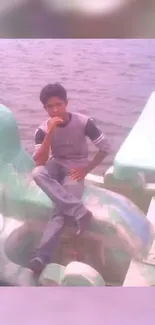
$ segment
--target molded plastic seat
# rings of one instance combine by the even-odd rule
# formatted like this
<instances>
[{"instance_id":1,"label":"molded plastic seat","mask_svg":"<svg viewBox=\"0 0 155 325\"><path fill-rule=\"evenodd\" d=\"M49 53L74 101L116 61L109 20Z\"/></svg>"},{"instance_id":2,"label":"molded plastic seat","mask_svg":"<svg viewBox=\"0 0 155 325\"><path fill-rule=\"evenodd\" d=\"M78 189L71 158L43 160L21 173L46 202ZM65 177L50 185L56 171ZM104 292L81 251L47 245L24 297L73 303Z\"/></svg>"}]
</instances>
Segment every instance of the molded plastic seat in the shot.
<instances>
[{"instance_id":1,"label":"molded plastic seat","mask_svg":"<svg viewBox=\"0 0 155 325\"><path fill-rule=\"evenodd\" d=\"M1 104L0 105L0 162L1 174L4 167L3 173L7 164L12 164L13 166L17 171L22 173L25 172L31 171L33 167L33 161L25 151L22 147L21 143L20 138L19 130L15 119L12 113L8 108Z\"/></svg>"},{"instance_id":2,"label":"molded plastic seat","mask_svg":"<svg viewBox=\"0 0 155 325\"><path fill-rule=\"evenodd\" d=\"M20 139L18 127L11 111L4 106L0 104L0 191L0 211L5 217L9 216L21 220L31 219L35 221L49 217L49 212L51 215L52 203L50 200L38 187L32 180L30 176L33 165L32 160L22 147ZM143 254L148 248L152 242L152 233L150 224L143 213L134 205L128 200L112 192L93 186L86 186L83 198L83 202L87 208L91 210L93 214L93 220L88 230L90 237L99 241L101 246L106 244L114 259L118 261L121 257L120 269L126 259L124 255L130 251L132 257L136 254ZM122 238L124 246L116 245L119 238ZM7 235L7 225L2 233ZM115 241L114 238L114 228L115 230ZM5 238L7 241L8 234Z\"/></svg>"},{"instance_id":3,"label":"molded plastic seat","mask_svg":"<svg viewBox=\"0 0 155 325\"><path fill-rule=\"evenodd\" d=\"M85 264L80 262L70 262L66 267L61 265L52 263L46 266L39 279L39 283L42 285L46 286L51 285L51 286L55 285L68 286L105 286L105 283L101 275L93 268L88 265Z\"/></svg>"},{"instance_id":4,"label":"molded plastic seat","mask_svg":"<svg viewBox=\"0 0 155 325\"><path fill-rule=\"evenodd\" d=\"M80 262L70 262L66 267L63 278L62 277L61 284L64 286L105 286L105 283L102 277L95 269L88 265Z\"/></svg>"},{"instance_id":5,"label":"molded plastic seat","mask_svg":"<svg viewBox=\"0 0 155 325\"><path fill-rule=\"evenodd\" d=\"M132 261L126 276L123 286L128 287L148 287L155 286L155 266L153 265L148 265L143 263L139 263L134 261Z\"/></svg>"},{"instance_id":6,"label":"molded plastic seat","mask_svg":"<svg viewBox=\"0 0 155 325\"><path fill-rule=\"evenodd\" d=\"M61 285L61 281L64 275L65 271L65 266L59 264L53 263L47 265L40 276L39 281L40 284L44 286L57 286Z\"/></svg>"},{"instance_id":7,"label":"molded plastic seat","mask_svg":"<svg viewBox=\"0 0 155 325\"><path fill-rule=\"evenodd\" d=\"M23 148L21 143L19 131L16 121L12 113L8 108L3 105L0 105L0 179L1 187L3 186L3 190L1 189L1 198L3 195L3 201L5 201L5 204L1 204L1 211L6 215L14 215L23 219L30 215L34 217L39 217L43 212L42 210L44 209L44 214L48 215L46 210L51 209L52 205L51 201L47 197L34 183L31 178L31 172L34 166L34 163L32 159Z\"/></svg>"}]
</instances>

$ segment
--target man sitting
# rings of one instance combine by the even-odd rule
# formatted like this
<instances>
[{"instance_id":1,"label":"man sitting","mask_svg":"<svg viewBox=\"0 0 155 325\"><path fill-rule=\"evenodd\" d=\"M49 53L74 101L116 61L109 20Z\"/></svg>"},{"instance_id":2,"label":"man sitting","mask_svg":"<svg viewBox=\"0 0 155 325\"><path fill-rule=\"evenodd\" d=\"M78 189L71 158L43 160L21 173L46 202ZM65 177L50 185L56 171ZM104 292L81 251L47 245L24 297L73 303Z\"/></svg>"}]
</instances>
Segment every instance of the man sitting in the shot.
<instances>
[{"instance_id":1,"label":"man sitting","mask_svg":"<svg viewBox=\"0 0 155 325\"><path fill-rule=\"evenodd\" d=\"M103 133L97 127L92 119L84 115L77 113L72 113L67 111L67 93L63 86L59 84L49 84L43 88L40 94L40 99L49 117L49 118L40 125L35 134L35 152L33 157L37 167L33 170L33 178L37 185L42 189L55 205L52 218L51 217L44 232L39 247L37 247L34 258L30 262L29 268L38 274L42 271L46 264L50 263L53 252L57 245L65 222L76 223L78 233L86 229L91 221L92 213L86 209L81 200L84 189L84 178L89 173L98 165L99 165L109 152L109 145ZM97 153L92 161L88 161L88 152L87 137L91 140L98 149Z\"/></svg>"}]
</instances>

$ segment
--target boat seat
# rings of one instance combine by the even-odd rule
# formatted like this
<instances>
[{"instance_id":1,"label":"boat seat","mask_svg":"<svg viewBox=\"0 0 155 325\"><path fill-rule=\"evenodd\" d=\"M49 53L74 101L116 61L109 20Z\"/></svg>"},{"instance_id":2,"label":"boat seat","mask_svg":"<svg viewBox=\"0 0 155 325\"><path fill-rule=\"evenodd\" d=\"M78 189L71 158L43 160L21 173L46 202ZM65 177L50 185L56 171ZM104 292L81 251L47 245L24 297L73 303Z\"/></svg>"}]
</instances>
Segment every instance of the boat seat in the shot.
<instances>
[{"instance_id":1,"label":"boat seat","mask_svg":"<svg viewBox=\"0 0 155 325\"><path fill-rule=\"evenodd\" d=\"M0 181L1 187L0 192L1 212L5 215L14 215L20 217L21 219L25 219L29 216L34 218L46 214L47 216L47 211L51 209L52 205L51 201L48 198L36 185L31 178L31 172L34 166L33 160L23 148L20 138L19 128L18 127L15 119L12 112L8 108L1 104L0 105Z\"/></svg>"},{"instance_id":2,"label":"boat seat","mask_svg":"<svg viewBox=\"0 0 155 325\"><path fill-rule=\"evenodd\" d=\"M155 241L154 241L147 256L141 261L132 261L128 270L123 286L140 286L144 287L155 286Z\"/></svg>"},{"instance_id":3,"label":"boat seat","mask_svg":"<svg viewBox=\"0 0 155 325\"><path fill-rule=\"evenodd\" d=\"M64 275L65 271L65 266L59 264L53 263L47 265L41 274L39 278L39 284L43 286L59 286L61 285L61 281Z\"/></svg>"},{"instance_id":4,"label":"boat seat","mask_svg":"<svg viewBox=\"0 0 155 325\"><path fill-rule=\"evenodd\" d=\"M146 287L155 286L155 265L147 264L139 262L133 261L131 263L125 279L123 286L126 287Z\"/></svg>"},{"instance_id":5,"label":"boat seat","mask_svg":"<svg viewBox=\"0 0 155 325\"><path fill-rule=\"evenodd\" d=\"M99 273L93 268L86 264L79 262L78 262L75 261L68 264L65 269L64 275L61 281L61 285L66 286L105 286L105 283L103 279Z\"/></svg>"},{"instance_id":6,"label":"boat seat","mask_svg":"<svg viewBox=\"0 0 155 325\"><path fill-rule=\"evenodd\" d=\"M101 275L93 268L86 264L80 262L76 262L74 261L70 263L65 267L61 265L52 263L52 264L47 265L47 266L42 273L40 277L39 282L41 285L51 286L55 285L68 286L105 286L105 283Z\"/></svg>"},{"instance_id":7,"label":"boat seat","mask_svg":"<svg viewBox=\"0 0 155 325\"><path fill-rule=\"evenodd\" d=\"M143 260L139 261L132 261L128 270L123 286L140 286L144 287L155 286L155 242L154 240L147 255ZM153 197L150 204L146 217L151 223L152 224L154 229L155 229L155 198Z\"/></svg>"},{"instance_id":8,"label":"boat seat","mask_svg":"<svg viewBox=\"0 0 155 325\"><path fill-rule=\"evenodd\" d=\"M152 225L155 231L155 197L152 197L149 207L146 217Z\"/></svg>"},{"instance_id":9,"label":"boat seat","mask_svg":"<svg viewBox=\"0 0 155 325\"><path fill-rule=\"evenodd\" d=\"M34 166L33 161L25 151L22 146L18 128L16 121L11 111L3 105L0 105L0 193L0 212L7 219L10 215L14 219L21 221L25 221L30 220L34 221L47 218L51 213L53 205L50 199L39 188L31 178L31 172ZM83 203L93 214L93 219L89 230L91 238L95 237L102 245L103 239L110 246L107 250L113 255L113 259L118 260L118 255L121 260L121 264L126 263L126 254L131 253L131 258L136 252L141 254L148 249L152 240L152 233L150 229L150 224L143 213L138 208L125 198L107 190L94 186L86 185L83 197ZM124 247L116 247L115 241L111 244L113 236L113 228L116 232L115 239L121 238L124 243ZM6 226L4 228L3 235L6 230ZM6 235L5 240L9 237Z\"/></svg>"},{"instance_id":10,"label":"boat seat","mask_svg":"<svg viewBox=\"0 0 155 325\"><path fill-rule=\"evenodd\" d=\"M134 179L138 172L155 172L155 153L154 155L155 147L154 125L155 115L155 92L153 92L150 97L146 105L139 118L126 139L122 145L116 156L114 160L114 174L117 179Z\"/></svg>"},{"instance_id":11,"label":"boat seat","mask_svg":"<svg viewBox=\"0 0 155 325\"><path fill-rule=\"evenodd\" d=\"M1 175L5 172L6 165L11 165L15 168L14 169L21 173L25 173L31 171L34 165L33 161L23 148L21 143L19 131L16 121L12 113L8 108L1 104L0 105L0 172L0 178L5 175Z\"/></svg>"}]
</instances>

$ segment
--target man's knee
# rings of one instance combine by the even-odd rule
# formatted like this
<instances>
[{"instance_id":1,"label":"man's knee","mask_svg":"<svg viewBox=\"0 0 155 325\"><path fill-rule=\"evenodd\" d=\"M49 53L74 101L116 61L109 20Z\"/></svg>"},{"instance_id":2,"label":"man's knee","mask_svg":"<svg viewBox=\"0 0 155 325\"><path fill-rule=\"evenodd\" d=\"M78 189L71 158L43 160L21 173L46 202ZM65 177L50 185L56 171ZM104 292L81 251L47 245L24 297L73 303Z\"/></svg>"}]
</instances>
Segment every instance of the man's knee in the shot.
<instances>
[{"instance_id":1,"label":"man's knee","mask_svg":"<svg viewBox=\"0 0 155 325\"><path fill-rule=\"evenodd\" d=\"M37 168L36 166L32 172L32 177L35 182L36 182L45 174L45 170L44 166L38 166Z\"/></svg>"},{"instance_id":2,"label":"man's knee","mask_svg":"<svg viewBox=\"0 0 155 325\"><path fill-rule=\"evenodd\" d=\"M69 180L69 183L68 180L68 176L67 176L64 181L63 186L67 192L69 192L73 195L80 199L82 198L84 191L84 182L83 180L79 181Z\"/></svg>"}]
</instances>

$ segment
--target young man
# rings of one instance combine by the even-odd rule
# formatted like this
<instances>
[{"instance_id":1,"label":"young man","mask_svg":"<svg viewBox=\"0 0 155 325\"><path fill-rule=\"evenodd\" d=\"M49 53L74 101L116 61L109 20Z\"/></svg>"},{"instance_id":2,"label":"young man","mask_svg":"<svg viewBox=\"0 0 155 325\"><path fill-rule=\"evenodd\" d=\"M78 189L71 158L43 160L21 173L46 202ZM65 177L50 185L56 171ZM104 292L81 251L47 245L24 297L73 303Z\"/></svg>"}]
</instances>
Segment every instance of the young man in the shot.
<instances>
[{"instance_id":1,"label":"young man","mask_svg":"<svg viewBox=\"0 0 155 325\"><path fill-rule=\"evenodd\" d=\"M35 134L35 152L33 157L37 167L33 170L33 178L37 184L55 204L55 208L53 214L53 218L49 221L40 244L36 251L36 255L30 263L30 268L35 272L41 272L45 265L50 262L51 257L59 238L60 234L65 222L76 223L77 228L77 232L81 232L88 227L92 215L84 206L81 200L84 188L84 178L90 172L106 157L109 151L109 145L104 135L95 124L92 119L78 113L72 113L67 111L67 93L63 86L59 84L49 84L42 89L40 95L40 99L50 118L40 125ZM88 161L88 152L87 137L91 140L98 149L98 151L92 161Z\"/></svg>"}]
</instances>

